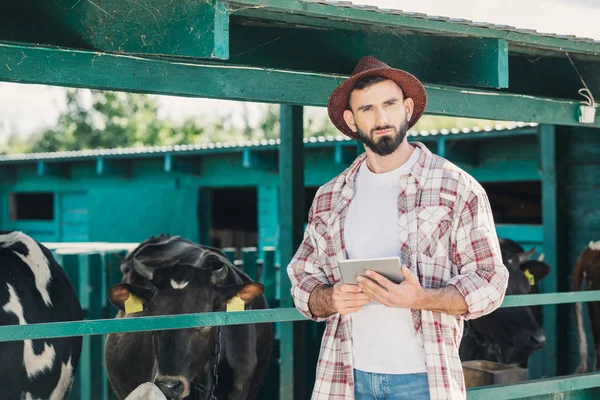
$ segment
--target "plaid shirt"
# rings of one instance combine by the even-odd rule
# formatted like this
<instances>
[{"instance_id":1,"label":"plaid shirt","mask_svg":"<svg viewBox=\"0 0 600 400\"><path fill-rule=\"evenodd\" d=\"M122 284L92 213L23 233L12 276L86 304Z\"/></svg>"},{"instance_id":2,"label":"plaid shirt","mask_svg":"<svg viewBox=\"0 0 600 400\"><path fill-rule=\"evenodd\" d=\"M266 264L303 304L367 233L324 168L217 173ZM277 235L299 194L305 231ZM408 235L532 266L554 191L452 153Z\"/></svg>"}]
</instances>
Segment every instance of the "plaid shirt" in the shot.
<instances>
[{"instance_id":1,"label":"plaid shirt","mask_svg":"<svg viewBox=\"0 0 600 400\"><path fill-rule=\"evenodd\" d=\"M508 282L508 271L503 264L489 201L483 188L469 175L448 161L431 153L422 143L412 142L422 150L419 160L410 173L404 176L405 184L398 199L399 228L408 230L407 241L401 244L402 260L418 277L423 288L438 288L453 284L464 297L469 309L466 314L458 316L426 310L411 310L417 339L425 356L431 400L466 399L464 378L458 351L463 332L463 321L486 315L499 307L503 300ZM309 297L314 288L322 284L333 285L341 280L337 262L347 257L344 241L344 220L354 193L354 183L357 172L367 154L362 154L343 172L318 189L309 213L304 239L287 269L292 285L291 292L296 307L304 316L314 321L327 321L321 346L312 399L354 399L351 316L336 313L326 318L313 316L308 307ZM376 340L376 328L372 337Z\"/></svg>"}]
</instances>

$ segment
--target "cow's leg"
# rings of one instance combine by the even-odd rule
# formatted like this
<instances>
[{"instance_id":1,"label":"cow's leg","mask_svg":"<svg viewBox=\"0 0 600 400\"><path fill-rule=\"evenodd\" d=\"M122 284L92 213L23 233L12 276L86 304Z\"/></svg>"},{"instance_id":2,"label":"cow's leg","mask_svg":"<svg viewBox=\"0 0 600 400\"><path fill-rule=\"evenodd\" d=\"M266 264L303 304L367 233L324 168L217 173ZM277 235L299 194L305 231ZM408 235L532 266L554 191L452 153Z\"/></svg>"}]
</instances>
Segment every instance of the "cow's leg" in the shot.
<instances>
[{"instance_id":1,"label":"cow's leg","mask_svg":"<svg viewBox=\"0 0 600 400\"><path fill-rule=\"evenodd\" d=\"M600 370L600 302L589 302L588 305L590 320L591 329L594 341L594 371Z\"/></svg>"}]
</instances>

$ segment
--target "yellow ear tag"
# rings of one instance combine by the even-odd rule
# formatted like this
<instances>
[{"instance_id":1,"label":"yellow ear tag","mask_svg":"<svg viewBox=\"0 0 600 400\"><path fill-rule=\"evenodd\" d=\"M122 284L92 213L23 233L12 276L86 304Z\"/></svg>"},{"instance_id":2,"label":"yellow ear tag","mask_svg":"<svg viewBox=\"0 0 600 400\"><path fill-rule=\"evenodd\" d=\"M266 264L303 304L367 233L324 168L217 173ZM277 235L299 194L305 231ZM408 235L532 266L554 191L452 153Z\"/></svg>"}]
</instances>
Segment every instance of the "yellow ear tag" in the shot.
<instances>
[{"instance_id":1,"label":"yellow ear tag","mask_svg":"<svg viewBox=\"0 0 600 400\"><path fill-rule=\"evenodd\" d=\"M535 278L533 274L532 275L528 269L527 268L524 272L525 276L528 278L529 282L529 283L532 287L535 283Z\"/></svg>"},{"instance_id":2,"label":"yellow ear tag","mask_svg":"<svg viewBox=\"0 0 600 400\"><path fill-rule=\"evenodd\" d=\"M227 306L226 310L227 312L244 311L245 307L245 302L241 298L239 294L238 294L232 298L227 302Z\"/></svg>"},{"instance_id":3,"label":"yellow ear tag","mask_svg":"<svg viewBox=\"0 0 600 400\"><path fill-rule=\"evenodd\" d=\"M125 314L130 314L139 312L143 311L143 304L140 298L139 298L132 293L130 293L130 295L128 299L124 302L125 310Z\"/></svg>"}]
</instances>

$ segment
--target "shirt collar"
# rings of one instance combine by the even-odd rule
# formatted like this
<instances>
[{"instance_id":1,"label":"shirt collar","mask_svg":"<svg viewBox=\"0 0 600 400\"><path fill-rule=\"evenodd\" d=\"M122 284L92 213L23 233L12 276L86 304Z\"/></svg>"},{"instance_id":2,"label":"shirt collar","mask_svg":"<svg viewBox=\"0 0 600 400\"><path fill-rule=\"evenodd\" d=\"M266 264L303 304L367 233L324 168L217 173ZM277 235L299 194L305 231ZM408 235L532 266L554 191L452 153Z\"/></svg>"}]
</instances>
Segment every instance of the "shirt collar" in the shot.
<instances>
[{"instance_id":1,"label":"shirt collar","mask_svg":"<svg viewBox=\"0 0 600 400\"><path fill-rule=\"evenodd\" d=\"M423 186L425 182L433 159L433 154L422 142L414 141L409 144L419 148L421 152L418 160L409 173L417 182L421 186ZM366 153L363 153L358 156L348 168L348 172L345 180L346 184L350 186L350 188L354 190L355 180L361 164L366 158Z\"/></svg>"}]
</instances>

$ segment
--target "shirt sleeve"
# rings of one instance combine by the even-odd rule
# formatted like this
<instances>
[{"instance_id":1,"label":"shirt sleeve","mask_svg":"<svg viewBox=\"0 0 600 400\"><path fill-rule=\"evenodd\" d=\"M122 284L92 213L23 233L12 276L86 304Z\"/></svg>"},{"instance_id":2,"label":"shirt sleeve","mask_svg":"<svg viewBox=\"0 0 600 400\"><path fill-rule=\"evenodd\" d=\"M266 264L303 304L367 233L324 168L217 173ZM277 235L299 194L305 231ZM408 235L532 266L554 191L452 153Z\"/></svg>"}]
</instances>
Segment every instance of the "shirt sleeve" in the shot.
<instances>
[{"instance_id":1,"label":"shirt sleeve","mask_svg":"<svg viewBox=\"0 0 600 400\"><path fill-rule=\"evenodd\" d=\"M309 319L318 322L326 321L326 318L314 316L309 308L309 298L313 290L318 286L322 284L330 284L324 271L323 266L327 261L326 253L317 245L316 220L314 217L314 207L310 208L308 218L308 223L304 235L303 240L287 268L288 275L291 282L291 293L295 306L303 316Z\"/></svg>"},{"instance_id":2,"label":"shirt sleeve","mask_svg":"<svg viewBox=\"0 0 600 400\"><path fill-rule=\"evenodd\" d=\"M452 243L451 260L458 268L458 274L451 278L448 284L455 286L464 298L468 306L468 311L462 316L466 319L475 319L490 313L498 308L502 303L508 283L508 271L502 260L499 242L497 236L490 204L487 195L484 190L481 188L469 193L467 200L459 216Z\"/></svg>"}]
</instances>

